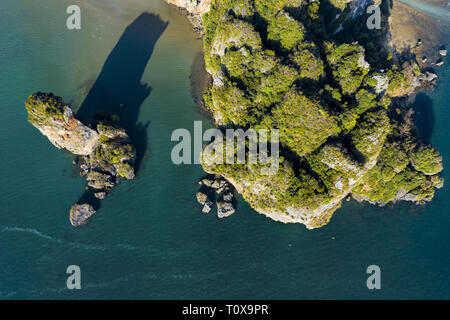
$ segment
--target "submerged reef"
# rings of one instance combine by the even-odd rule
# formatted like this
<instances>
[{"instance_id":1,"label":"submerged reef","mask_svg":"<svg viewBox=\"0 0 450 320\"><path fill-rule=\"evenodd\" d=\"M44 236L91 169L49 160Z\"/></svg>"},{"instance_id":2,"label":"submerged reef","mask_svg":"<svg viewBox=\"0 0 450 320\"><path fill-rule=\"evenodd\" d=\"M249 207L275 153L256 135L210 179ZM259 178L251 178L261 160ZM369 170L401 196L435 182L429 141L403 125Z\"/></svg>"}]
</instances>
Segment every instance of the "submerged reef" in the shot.
<instances>
[{"instance_id":1,"label":"submerged reef","mask_svg":"<svg viewBox=\"0 0 450 320\"><path fill-rule=\"evenodd\" d=\"M421 70L414 57L398 56L389 45L389 1L377 1L382 13L381 28L372 30L366 27L367 16L365 9L372 1L333 0L329 1L295 0L214 0L195 2L209 6L203 16L205 64L212 81L204 97L204 103L219 128L266 129L279 129L281 146L279 170L271 176L261 175L260 164L216 164L203 157L202 166L207 173L221 176L230 182L255 210L275 220L287 223L302 223L310 229L326 225L343 200L350 195L355 199L381 205L401 200L410 201L421 204L431 200L436 189L443 187L442 160L438 151L419 139L404 98L433 82L435 74L428 70Z\"/></svg>"},{"instance_id":2,"label":"submerged reef","mask_svg":"<svg viewBox=\"0 0 450 320\"><path fill-rule=\"evenodd\" d=\"M71 109L61 98L50 93L38 92L30 95L25 104L28 114L28 121L50 140L52 144L58 148L66 150L76 156L75 164L80 168L80 174L87 177L88 186L92 188L96 198L103 199L112 188L118 183L121 178L131 180L135 178L134 167L136 152L125 130L115 125L114 117L105 117L96 123L89 126L82 123L74 117ZM85 223L95 212L94 208L89 204L76 205L72 207L70 214L70 221L75 227Z\"/></svg>"}]
</instances>

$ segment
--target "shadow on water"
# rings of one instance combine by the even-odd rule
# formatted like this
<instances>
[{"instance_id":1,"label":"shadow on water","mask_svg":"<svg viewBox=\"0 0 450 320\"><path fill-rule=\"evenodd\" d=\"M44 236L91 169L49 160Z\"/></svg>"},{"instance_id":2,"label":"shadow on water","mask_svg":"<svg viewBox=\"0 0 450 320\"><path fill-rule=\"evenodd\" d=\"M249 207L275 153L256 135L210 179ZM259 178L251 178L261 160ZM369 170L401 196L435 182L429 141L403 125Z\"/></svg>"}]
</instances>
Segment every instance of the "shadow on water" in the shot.
<instances>
[{"instance_id":1,"label":"shadow on water","mask_svg":"<svg viewBox=\"0 0 450 320\"><path fill-rule=\"evenodd\" d=\"M427 95L423 93L418 93L412 106L412 107L415 112L414 117L414 122L418 129L418 134L420 139L426 142L431 142L431 139L435 122L435 117L433 109L433 103L431 99Z\"/></svg>"},{"instance_id":2,"label":"shadow on water","mask_svg":"<svg viewBox=\"0 0 450 320\"><path fill-rule=\"evenodd\" d=\"M97 113L104 112L117 115L120 119L119 123L127 132L131 138L137 152L136 173L147 150L147 132L150 122L142 123L137 121L142 104L150 94L152 88L141 82L142 77L153 52L156 43L168 26L168 22L164 21L157 15L146 12L137 17L126 29L107 59L100 74L79 109L77 115L82 121L91 122ZM92 199L92 190L87 190L79 201Z\"/></svg>"}]
</instances>

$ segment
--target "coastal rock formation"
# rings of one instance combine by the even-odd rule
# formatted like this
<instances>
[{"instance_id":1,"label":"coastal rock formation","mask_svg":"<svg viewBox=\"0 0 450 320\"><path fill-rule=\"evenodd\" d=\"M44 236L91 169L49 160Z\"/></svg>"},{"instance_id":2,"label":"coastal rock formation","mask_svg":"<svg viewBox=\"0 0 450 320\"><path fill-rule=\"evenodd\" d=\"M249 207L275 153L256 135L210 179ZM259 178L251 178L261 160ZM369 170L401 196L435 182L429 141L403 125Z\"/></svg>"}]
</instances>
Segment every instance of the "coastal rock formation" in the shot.
<instances>
[{"instance_id":1,"label":"coastal rock formation","mask_svg":"<svg viewBox=\"0 0 450 320\"><path fill-rule=\"evenodd\" d=\"M52 144L58 148L63 148L76 155L88 155L92 153L97 146L99 139L98 133L90 128L84 125L74 117L72 111L69 106L65 104L62 98L49 94L38 92L31 95L26 102L26 108L28 112L28 121L40 131L45 136L49 139Z\"/></svg>"},{"instance_id":2,"label":"coastal rock formation","mask_svg":"<svg viewBox=\"0 0 450 320\"><path fill-rule=\"evenodd\" d=\"M204 178L199 181L199 184L205 192L199 191L196 196L199 203L203 205L202 212L205 213L209 213L212 209L214 204L211 199L220 198L216 202L217 210L217 214L219 218L224 218L229 216L236 212L233 204L233 200L234 196L229 183L225 179L218 175ZM207 196L208 193L211 197Z\"/></svg>"},{"instance_id":3,"label":"coastal rock formation","mask_svg":"<svg viewBox=\"0 0 450 320\"><path fill-rule=\"evenodd\" d=\"M203 18L205 33L204 42L206 67L213 80L204 97L205 105L213 115L215 124L223 128L279 129L281 148L279 170L271 175L261 175L262 163L235 164L216 163L209 152L202 155L202 166L207 173L222 177L231 183L235 188L255 210L277 221L303 223L309 229L324 226L340 206L342 200L350 195L357 199L380 205L401 200L423 203L431 200L436 189L442 186L443 180L439 174L442 169L442 160L438 152L417 138L416 131L407 108L398 108L397 101L433 81L433 75L422 70L416 62L406 56L394 60L387 46L389 5L382 5L384 28L367 36L366 18L359 14L371 1L332 1L333 6L319 6L318 1L280 0L276 1L228 0L213 0L209 11ZM219 214L226 215L231 211L225 201L218 200ZM219 139L206 148L217 150L224 146ZM340 23L344 31L333 34Z\"/></svg>"},{"instance_id":4,"label":"coastal rock formation","mask_svg":"<svg viewBox=\"0 0 450 320\"><path fill-rule=\"evenodd\" d=\"M82 169L81 175L86 175L89 186L96 190L96 196L100 198L104 197L118 181L122 178L129 180L133 180L135 176L134 169L134 164L136 157L136 152L128 136L123 129L115 127L113 124L99 123L96 128L100 138L97 148L90 155L79 157L78 163Z\"/></svg>"},{"instance_id":5,"label":"coastal rock formation","mask_svg":"<svg viewBox=\"0 0 450 320\"><path fill-rule=\"evenodd\" d=\"M77 204L73 205L70 211L70 221L73 226L76 227L87 223L91 216L95 214L96 212L92 206L88 204Z\"/></svg>"},{"instance_id":6,"label":"coastal rock formation","mask_svg":"<svg viewBox=\"0 0 450 320\"><path fill-rule=\"evenodd\" d=\"M58 148L64 148L78 157L74 162L80 169L80 175L86 176L88 186L94 189L94 196L99 199L105 198L108 192L118 183L121 178L131 180L135 178L134 167L136 152L125 130L116 126L113 120L106 119L95 124L93 129L83 124L73 116L72 110L64 103L63 99L52 94L38 92L31 95L25 103L28 114L28 120ZM86 203L83 207L76 205L71 209L71 220L73 225L78 225L85 222L95 211Z\"/></svg>"}]
</instances>

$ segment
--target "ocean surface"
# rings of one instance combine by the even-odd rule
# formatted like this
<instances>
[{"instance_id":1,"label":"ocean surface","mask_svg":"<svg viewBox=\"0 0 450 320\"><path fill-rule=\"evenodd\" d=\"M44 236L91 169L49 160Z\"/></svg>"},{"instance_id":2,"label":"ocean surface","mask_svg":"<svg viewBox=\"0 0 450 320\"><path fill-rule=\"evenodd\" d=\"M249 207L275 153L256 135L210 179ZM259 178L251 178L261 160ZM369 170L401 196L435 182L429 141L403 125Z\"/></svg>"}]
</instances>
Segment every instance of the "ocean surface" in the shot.
<instances>
[{"instance_id":1,"label":"ocean surface","mask_svg":"<svg viewBox=\"0 0 450 320\"><path fill-rule=\"evenodd\" d=\"M346 201L328 225L320 229L309 231L302 225L283 225L256 213L243 201L239 200L236 215L220 221L214 214L202 215L195 198L198 188L197 181L204 173L199 165L175 166L170 159L171 148L177 143L169 141L172 131L178 128L193 130L193 122L201 120L205 129L212 126L195 102L191 92L191 71L198 72L198 58L203 47L185 17L159 0L49 0L44 3L34 0L0 0L0 174L0 299L7 299L184 299L313 299L450 298L450 185L437 192L434 200L425 206L402 203L381 208ZM75 230L69 223L69 208L84 195L85 180L74 173L71 155L50 145L47 139L28 123L24 102L29 94L39 90L53 92L72 104L73 108L86 118L93 109L116 110L119 103L126 104L120 111L131 130L140 134L140 147L144 152L135 181L121 183L101 205L100 209L87 226ZM444 178L450 167L450 77L447 58L435 91L419 96L415 104L417 119L425 137L440 150L444 160ZM81 7L82 29L69 31L66 27L66 8L73 3ZM81 269L81 290L67 290L66 284L68 265L78 265ZM381 290L368 290L366 286L368 265L378 265L381 269Z\"/></svg>"}]
</instances>

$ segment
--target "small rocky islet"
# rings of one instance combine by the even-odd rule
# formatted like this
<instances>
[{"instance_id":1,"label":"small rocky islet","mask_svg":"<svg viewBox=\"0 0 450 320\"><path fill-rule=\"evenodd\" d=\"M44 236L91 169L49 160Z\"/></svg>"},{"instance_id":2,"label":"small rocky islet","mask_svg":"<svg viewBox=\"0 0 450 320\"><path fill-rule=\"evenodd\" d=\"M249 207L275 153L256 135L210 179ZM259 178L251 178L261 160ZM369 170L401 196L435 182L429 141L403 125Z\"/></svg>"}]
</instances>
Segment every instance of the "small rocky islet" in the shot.
<instances>
[{"instance_id":1,"label":"small rocky islet","mask_svg":"<svg viewBox=\"0 0 450 320\"><path fill-rule=\"evenodd\" d=\"M200 189L196 195L197 202L202 206L202 212L206 214L210 212L213 208L214 204L214 200L216 200L217 214L218 218L224 218L229 216L235 213L234 198L233 188L232 188L231 184L222 177L218 175L210 175L199 180Z\"/></svg>"},{"instance_id":2,"label":"small rocky islet","mask_svg":"<svg viewBox=\"0 0 450 320\"><path fill-rule=\"evenodd\" d=\"M42 133L55 147L66 150L76 156L74 163L80 170L80 175L86 177L89 186L93 191L95 197L102 200L121 179L132 180L136 177L134 166L136 158L136 151L124 129L117 126L117 120L114 116L108 117L89 126L76 119L70 107L61 98L50 93L37 92L30 95L25 104L28 114L28 121ZM70 211L70 222L76 227L85 224L95 212L93 205L86 203L73 205Z\"/></svg>"}]
</instances>

